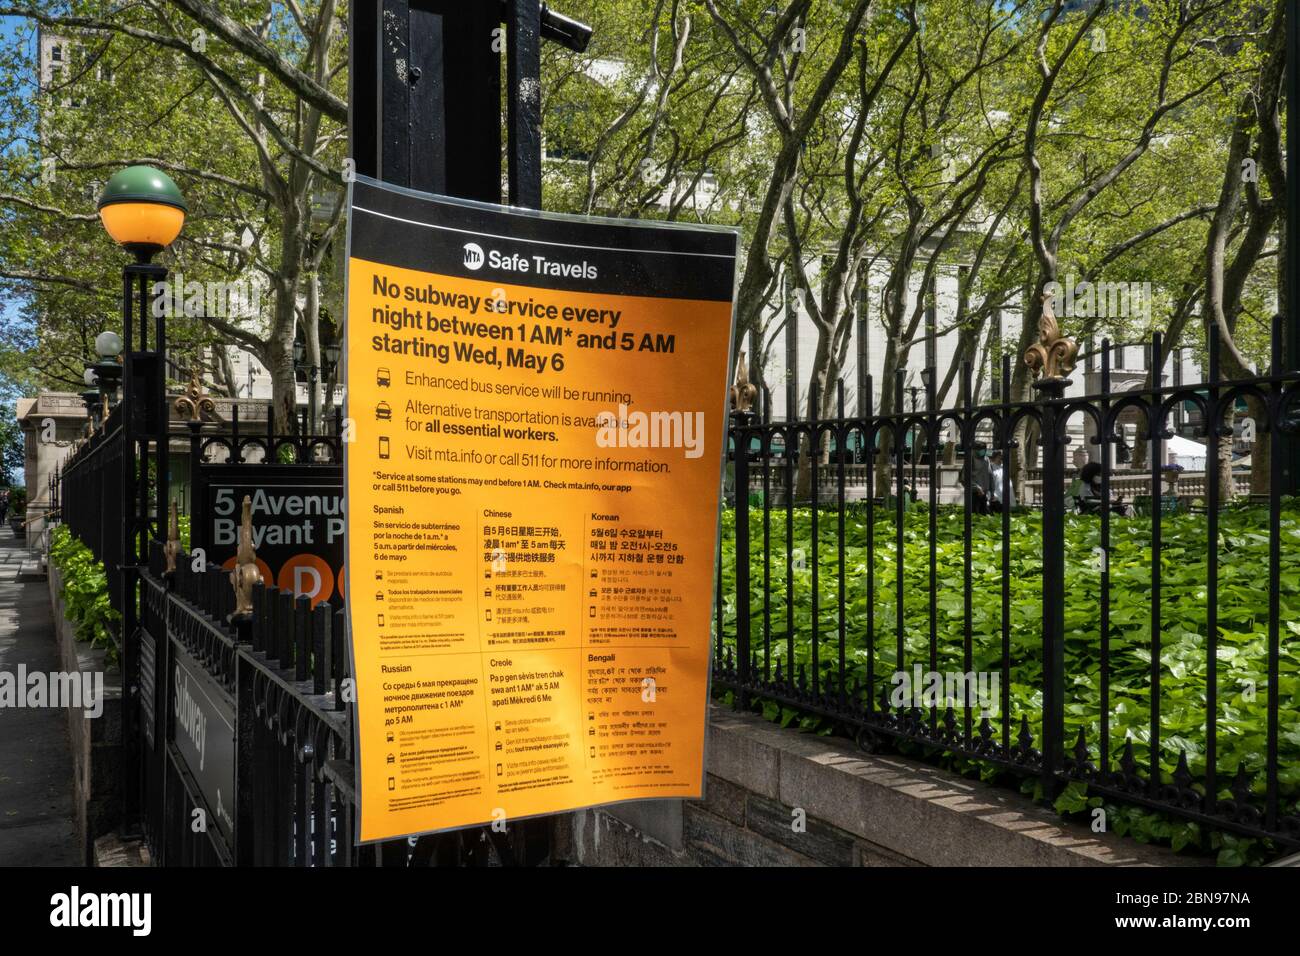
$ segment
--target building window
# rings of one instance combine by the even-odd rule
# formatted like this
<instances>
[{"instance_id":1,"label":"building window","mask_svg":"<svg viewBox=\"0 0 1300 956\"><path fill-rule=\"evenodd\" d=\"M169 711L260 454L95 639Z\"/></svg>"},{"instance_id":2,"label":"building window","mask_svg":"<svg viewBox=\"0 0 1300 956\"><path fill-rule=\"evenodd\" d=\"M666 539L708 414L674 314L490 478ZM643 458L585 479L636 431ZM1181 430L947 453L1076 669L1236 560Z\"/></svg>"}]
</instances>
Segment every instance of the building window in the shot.
<instances>
[{"instance_id":1,"label":"building window","mask_svg":"<svg viewBox=\"0 0 1300 956\"><path fill-rule=\"evenodd\" d=\"M56 44L51 47L51 59L55 62L62 62L63 57L63 53L61 45Z\"/></svg>"}]
</instances>

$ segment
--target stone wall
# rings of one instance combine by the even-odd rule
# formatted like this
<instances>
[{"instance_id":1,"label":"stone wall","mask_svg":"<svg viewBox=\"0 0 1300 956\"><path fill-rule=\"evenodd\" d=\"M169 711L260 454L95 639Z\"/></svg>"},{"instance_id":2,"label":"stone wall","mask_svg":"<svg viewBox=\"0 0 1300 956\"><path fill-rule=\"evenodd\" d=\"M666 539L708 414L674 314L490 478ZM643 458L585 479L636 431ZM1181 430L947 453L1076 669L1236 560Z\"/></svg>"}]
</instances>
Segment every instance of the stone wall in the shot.
<instances>
[{"instance_id":1,"label":"stone wall","mask_svg":"<svg viewBox=\"0 0 1300 956\"><path fill-rule=\"evenodd\" d=\"M84 436L87 417L86 407L81 397L73 393L42 392L35 398L18 399L15 415L24 434L25 454L24 483L28 493L27 548L40 551L44 544L44 534L47 529L45 516L49 509L49 481L55 470L73 452L76 441Z\"/></svg>"},{"instance_id":2,"label":"stone wall","mask_svg":"<svg viewBox=\"0 0 1300 956\"><path fill-rule=\"evenodd\" d=\"M706 748L706 787L703 801L643 801L569 814L557 824L555 860L578 865L694 866L703 865L802 866L1183 866L1212 864L1213 860L1176 854L1061 819L1056 813L1007 788L992 786L904 758L865 754L844 740L800 734L755 717L712 708Z\"/></svg>"},{"instance_id":3,"label":"stone wall","mask_svg":"<svg viewBox=\"0 0 1300 956\"><path fill-rule=\"evenodd\" d=\"M62 587L58 570L51 564L47 570L60 670L69 673L79 671L86 676L99 671L104 672L102 712L92 720L81 707L66 707L74 773L74 805L78 838L90 864L95 840L121 825L121 797L123 781L122 738L122 675L119 667L106 667L106 652L76 639L73 625L68 620L60 594Z\"/></svg>"}]
</instances>

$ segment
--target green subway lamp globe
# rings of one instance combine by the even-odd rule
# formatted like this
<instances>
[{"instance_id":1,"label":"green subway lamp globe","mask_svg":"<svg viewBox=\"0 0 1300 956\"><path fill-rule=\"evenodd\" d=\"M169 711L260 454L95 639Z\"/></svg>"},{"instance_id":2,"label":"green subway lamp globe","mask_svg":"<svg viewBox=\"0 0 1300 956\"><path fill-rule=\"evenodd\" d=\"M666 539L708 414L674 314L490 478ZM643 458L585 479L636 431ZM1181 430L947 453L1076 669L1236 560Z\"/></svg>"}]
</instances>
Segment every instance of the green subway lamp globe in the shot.
<instances>
[{"instance_id":1,"label":"green subway lamp globe","mask_svg":"<svg viewBox=\"0 0 1300 956\"><path fill-rule=\"evenodd\" d=\"M170 245L179 234L184 222L188 207L178 187L166 173L148 166L137 165L120 170L108 181L98 201L98 210L105 229L116 242L144 260Z\"/></svg>"}]
</instances>

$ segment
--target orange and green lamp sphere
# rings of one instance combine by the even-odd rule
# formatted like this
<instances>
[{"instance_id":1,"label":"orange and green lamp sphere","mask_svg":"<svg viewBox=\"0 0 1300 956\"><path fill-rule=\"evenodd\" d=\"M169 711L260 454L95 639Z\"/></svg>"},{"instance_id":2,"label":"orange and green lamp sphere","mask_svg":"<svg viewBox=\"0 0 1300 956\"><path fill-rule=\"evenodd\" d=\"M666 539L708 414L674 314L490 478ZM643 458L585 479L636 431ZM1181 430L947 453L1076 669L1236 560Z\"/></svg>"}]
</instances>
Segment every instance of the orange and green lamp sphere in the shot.
<instances>
[{"instance_id":1,"label":"orange and green lamp sphere","mask_svg":"<svg viewBox=\"0 0 1300 956\"><path fill-rule=\"evenodd\" d=\"M105 229L116 242L145 261L172 243L179 234L184 223L188 207L177 186L167 174L148 166L130 166L115 174L107 183L98 201L99 214Z\"/></svg>"}]
</instances>

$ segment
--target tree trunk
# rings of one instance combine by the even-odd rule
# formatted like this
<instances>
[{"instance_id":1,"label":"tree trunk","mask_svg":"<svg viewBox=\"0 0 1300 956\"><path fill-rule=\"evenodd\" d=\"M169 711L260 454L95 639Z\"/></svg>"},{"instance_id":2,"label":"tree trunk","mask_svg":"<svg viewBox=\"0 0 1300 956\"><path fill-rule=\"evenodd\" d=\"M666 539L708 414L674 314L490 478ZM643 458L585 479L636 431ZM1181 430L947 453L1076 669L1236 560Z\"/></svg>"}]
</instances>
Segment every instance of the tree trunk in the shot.
<instances>
[{"instance_id":1,"label":"tree trunk","mask_svg":"<svg viewBox=\"0 0 1300 956\"><path fill-rule=\"evenodd\" d=\"M272 327L269 345L269 372L272 382L272 405L274 412L274 429L280 435L293 434L296 430L296 383L293 359L293 343L296 319L295 296L295 283L286 277L281 275L276 292Z\"/></svg>"},{"instance_id":2,"label":"tree trunk","mask_svg":"<svg viewBox=\"0 0 1300 956\"><path fill-rule=\"evenodd\" d=\"M1135 441L1131 459L1131 465L1134 471L1141 472L1146 471L1149 466L1149 455L1150 443L1149 439L1145 439L1139 434L1139 438ZM1149 422L1145 427L1149 435Z\"/></svg>"},{"instance_id":3,"label":"tree trunk","mask_svg":"<svg viewBox=\"0 0 1300 956\"><path fill-rule=\"evenodd\" d=\"M897 370L901 364L898 339L892 336L887 341L880 381L881 398L879 405L878 415L883 417L897 414L903 411L895 407L895 382ZM896 486L890 481L893 469L893 432L886 428L878 432L878 447L876 453L874 491L876 495L885 496Z\"/></svg>"},{"instance_id":4,"label":"tree trunk","mask_svg":"<svg viewBox=\"0 0 1300 956\"><path fill-rule=\"evenodd\" d=\"M1216 479L1219 483L1220 503L1226 503L1231 501L1234 495L1234 487L1232 479L1232 442L1230 438L1220 439L1218 451L1218 460L1214 463L1207 462L1207 466L1214 469ZM1223 417L1226 430L1230 435L1236 414L1230 409ZM1258 467L1258 458L1253 458L1252 463L1252 469ZM1252 487L1254 482L1254 471L1252 470Z\"/></svg>"},{"instance_id":5,"label":"tree trunk","mask_svg":"<svg viewBox=\"0 0 1300 956\"><path fill-rule=\"evenodd\" d=\"M308 390L308 406L313 416L319 416L319 386L322 373L321 352L319 336L319 274L314 269L306 274L304 302L302 317L306 350L305 360L310 370L307 376ZM308 422L308 432L313 435L321 433L320 423L317 419Z\"/></svg>"},{"instance_id":6,"label":"tree trunk","mask_svg":"<svg viewBox=\"0 0 1300 956\"><path fill-rule=\"evenodd\" d=\"M830 368L830 332L819 324L817 344L814 354L811 382L807 403L807 409L810 420L826 418L829 411L829 402L834 401L833 390L828 389L828 375ZM796 478L796 497L803 500L811 496L811 455L816 454L820 463L826 461L827 443L824 438L815 450L810 443L801 447Z\"/></svg>"}]
</instances>

